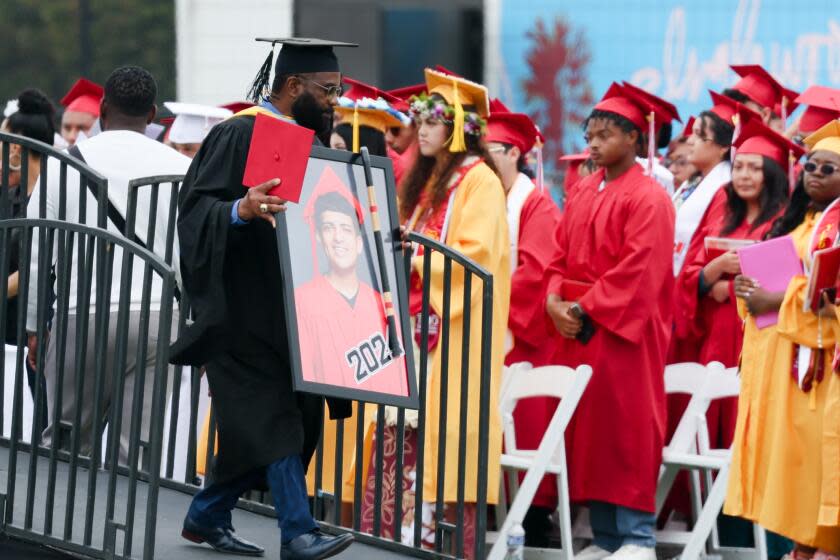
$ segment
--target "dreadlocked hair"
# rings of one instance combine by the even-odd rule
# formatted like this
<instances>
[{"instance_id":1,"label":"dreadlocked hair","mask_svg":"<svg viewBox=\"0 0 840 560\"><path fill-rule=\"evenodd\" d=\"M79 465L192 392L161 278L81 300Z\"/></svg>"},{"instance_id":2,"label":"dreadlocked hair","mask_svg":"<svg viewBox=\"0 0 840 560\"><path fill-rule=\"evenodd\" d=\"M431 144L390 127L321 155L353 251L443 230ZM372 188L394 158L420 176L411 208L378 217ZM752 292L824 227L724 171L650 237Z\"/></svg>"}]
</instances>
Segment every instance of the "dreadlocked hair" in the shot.
<instances>
[{"instance_id":1,"label":"dreadlocked hair","mask_svg":"<svg viewBox=\"0 0 840 560\"><path fill-rule=\"evenodd\" d=\"M273 65L274 53L273 44L272 49L256 75L252 83L246 96L247 99L255 103L260 103L262 99L265 90L269 84L271 71Z\"/></svg>"},{"instance_id":2,"label":"dreadlocked hair","mask_svg":"<svg viewBox=\"0 0 840 560\"><path fill-rule=\"evenodd\" d=\"M776 220L766 237L767 239L781 237L788 234L798 227L804 220L811 204L811 200L805 189L804 182L804 174L800 174L797 181L795 188L791 195L789 203L783 215Z\"/></svg>"},{"instance_id":3,"label":"dreadlocked hair","mask_svg":"<svg viewBox=\"0 0 840 560\"><path fill-rule=\"evenodd\" d=\"M582 127L585 131L591 120L606 120L611 122L623 132L629 135L634 129L637 133L637 145L636 143L637 152L646 148L647 139L646 136L640 128L628 119L614 112L594 109L584 121Z\"/></svg>"},{"instance_id":4,"label":"dreadlocked hair","mask_svg":"<svg viewBox=\"0 0 840 560\"><path fill-rule=\"evenodd\" d=\"M442 149L442 158L423 156L420 152L411 168L401 183L399 191L401 195L399 204L401 221L405 222L409 219L419 203L422 194L428 183L432 193L430 203L431 209L437 209L447 199L449 182L453 174L463 162L469 154L480 157L489 168L499 177L499 173L487 149L483 136L465 135L466 152L449 152L446 146ZM452 125L447 126L450 136L452 132Z\"/></svg>"}]
</instances>

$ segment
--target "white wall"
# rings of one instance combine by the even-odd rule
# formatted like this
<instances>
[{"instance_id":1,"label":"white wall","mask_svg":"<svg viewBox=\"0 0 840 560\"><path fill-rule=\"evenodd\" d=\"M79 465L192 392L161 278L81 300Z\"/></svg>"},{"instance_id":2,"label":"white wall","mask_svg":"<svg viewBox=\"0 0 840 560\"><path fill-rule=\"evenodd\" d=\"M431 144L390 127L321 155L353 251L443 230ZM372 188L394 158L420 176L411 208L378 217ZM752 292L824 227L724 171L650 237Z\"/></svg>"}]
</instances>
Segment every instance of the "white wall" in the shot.
<instances>
[{"instance_id":1,"label":"white wall","mask_svg":"<svg viewBox=\"0 0 840 560\"><path fill-rule=\"evenodd\" d=\"M177 68L177 89L179 101L218 105L229 102L243 100L255 74L262 64L270 49L268 43L256 43L255 37L287 37L292 35L293 24L292 11L293 0L176 0Z\"/></svg>"}]
</instances>

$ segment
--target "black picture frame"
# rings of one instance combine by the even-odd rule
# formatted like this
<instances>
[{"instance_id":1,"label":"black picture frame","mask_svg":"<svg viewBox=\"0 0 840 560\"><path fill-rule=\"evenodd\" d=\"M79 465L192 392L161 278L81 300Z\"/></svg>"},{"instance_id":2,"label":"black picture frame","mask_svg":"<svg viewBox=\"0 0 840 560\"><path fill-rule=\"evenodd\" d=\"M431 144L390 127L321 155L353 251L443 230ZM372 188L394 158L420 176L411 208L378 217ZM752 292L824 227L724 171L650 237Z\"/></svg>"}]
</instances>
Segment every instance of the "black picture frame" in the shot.
<instances>
[{"instance_id":1,"label":"black picture frame","mask_svg":"<svg viewBox=\"0 0 840 560\"><path fill-rule=\"evenodd\" d=\"M298 287L317 275L311 269L319 267L318 263L304 257L314 242L304 217L306 204L325 168L330 167L340 176L360 204L365 216L370 217L363 159L360 154L317 146L312 146L299 204L287 204L287 211L277 215L277 243L283 276L283 293L294 390L332 397L414 409L419 407L418 386L412 347L405 259L401 244L392 242L398 238L399 225L394 174L390 158L371 156L370 161L381 226L397 328L403 352L399 359L404 361L406 370L407 394L402 395L312 381L304 378L300 332L295 291ZM367 273L374 289L379 291L377 252L370 219L366 219L362 228L363 250ZM311 254L317 260L320 254Z\"/></svg>"}]
</instances>

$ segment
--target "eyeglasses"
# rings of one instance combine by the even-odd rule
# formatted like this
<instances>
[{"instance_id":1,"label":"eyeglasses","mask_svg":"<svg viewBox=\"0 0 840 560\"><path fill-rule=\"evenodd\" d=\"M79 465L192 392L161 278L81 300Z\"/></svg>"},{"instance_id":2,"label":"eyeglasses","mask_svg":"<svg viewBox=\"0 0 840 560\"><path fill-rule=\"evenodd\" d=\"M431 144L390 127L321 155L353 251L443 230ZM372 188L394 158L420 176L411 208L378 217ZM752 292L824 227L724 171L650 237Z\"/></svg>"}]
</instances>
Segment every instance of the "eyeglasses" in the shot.
<instances>
[{"instance_id":1,"label":"eyeglasses","mask_svg":"<svg viewBox=\"0 0 840 560\"><path fill-rule=\"evenodd\" d=\"M831 175L838 170L838 167L832 164L824 164L818 165L813 162L808 162L803 165L804 170L808 173L813 174L818 170L821 174L826 176Z\"/></svg>"},{"instance_id":2,"label":"eyeglasses","mask_svg":"<svg viewBox=\"0 0 840 560\"><path fill-rule=\"evenodd\" d=\"M490 153L505 153L509 150L504 146L496 146L494 147L489 148L486 150Z\"/></svg>"},{"instance_id":3,"label":"eyeglasses","mask_svg":"<svg viewBox=\"0 0 840 560\"><path fill-rule=\"evenodd\" d=\"M328 97L341 97L345 90L343 84L335 85L325 85L304 76L298 75L297 77L301 79L314 84L323 89L326 93Z\"/></svg>"}]
</instances>

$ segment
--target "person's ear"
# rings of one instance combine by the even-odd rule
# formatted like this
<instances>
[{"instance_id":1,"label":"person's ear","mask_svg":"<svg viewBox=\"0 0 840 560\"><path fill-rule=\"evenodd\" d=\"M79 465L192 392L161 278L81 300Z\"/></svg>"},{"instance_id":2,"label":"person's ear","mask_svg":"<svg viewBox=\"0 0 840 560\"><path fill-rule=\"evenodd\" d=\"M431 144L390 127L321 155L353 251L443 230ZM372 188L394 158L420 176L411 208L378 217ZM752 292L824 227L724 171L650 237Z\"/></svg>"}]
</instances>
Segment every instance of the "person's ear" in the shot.
<instances>
[{"instance_id":1,"label":"person's ear","mask_svg":"<svg viewBox=\"0 0 840 560\"><path fill-rule=\"evenodd\" d=\"M106 131L107 127L106 125L108 118L108 104L105 98L102 98L100 105L100 117L99 115L101 129Z\"/></svg>"},{"instance_id":2,"label":"person's ear","mask_svg":"<svg viewBox=\"0 0 840 560\"><path fill-rule=\"evenodd\" d=\"M296 76L291 76L286 81L285 88L289 95L293 99L298 98L303 92L304 88L304 84L300 77Z\"/></svg>"},{"instance_id":3,"label":"person's ear","mask_svg":"<svg viewBox=\"0 0 840 560\"><path fill-rule=\"evenodd\" d=\"M764 124L769 125L773 115L771 108L767 107L763 107L760 112L761 117Z\"/></svg>"},{"instance_id":4,"label":"person's ear","mask_svg":"<svg viewBox=\"0 0 840 560\"><path fill-rule=\"evenodd\" d=\"M522 154L519 148L515 146L513 146L508 152L511 158L514 162L518 162Z\"/></svg>"},{"instance_id":5,"label":"person's ear","mask_svg":"<svg viewBox=\"0 0 840 560\"><path fill-rule=\"evenodd\" d=\"M151 108L146 121L147 125L153 122L157 113L157 106L153 105Z\"/></svg>"}]
</instances>

